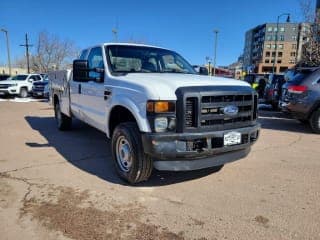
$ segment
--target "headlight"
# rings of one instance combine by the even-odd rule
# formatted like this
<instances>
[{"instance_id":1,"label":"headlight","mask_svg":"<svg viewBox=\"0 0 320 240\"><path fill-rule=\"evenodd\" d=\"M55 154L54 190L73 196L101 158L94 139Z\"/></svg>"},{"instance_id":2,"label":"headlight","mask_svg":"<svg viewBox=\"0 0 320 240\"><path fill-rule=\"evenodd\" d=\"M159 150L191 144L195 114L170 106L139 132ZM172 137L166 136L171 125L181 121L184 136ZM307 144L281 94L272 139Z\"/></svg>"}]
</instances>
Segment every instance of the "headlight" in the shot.
<instances>
[{"instance_id":1,"label":"headlight","mask_svg":"<svg viewBox=\"0 0 320 240\"><path fill-rule=\"evenodd\" d=\"M165 117L158 117L160 118L155 118L154 123L154 127L156 132L165 132L167 130L168 126L168 119Z\"/></svg>"}]
</instances>

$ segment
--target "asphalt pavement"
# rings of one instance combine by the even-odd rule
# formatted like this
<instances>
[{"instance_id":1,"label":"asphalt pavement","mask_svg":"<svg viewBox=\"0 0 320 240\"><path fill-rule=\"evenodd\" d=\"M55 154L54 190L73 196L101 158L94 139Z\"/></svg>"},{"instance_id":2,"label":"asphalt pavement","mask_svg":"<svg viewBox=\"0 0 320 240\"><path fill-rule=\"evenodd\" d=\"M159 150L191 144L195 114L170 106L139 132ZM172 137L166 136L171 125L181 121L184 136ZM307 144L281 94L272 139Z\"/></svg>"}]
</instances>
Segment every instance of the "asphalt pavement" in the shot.
<instances>
[{"instance_id":1,"label":"asphalt pavement","mask_svg":"<svg viewBox=\"0 0 320 240\"><path fill-rule=\"evenodd\" d=\"M110 143L104 134L78 121L74 121L72 131L60 132L56 127L52 107L45 102L0 101L0 239L137 239L247 239L320 239L320 135L313 134L309 127L285 116L281 113L261 109L259 120L263 126L259 141L254 145L248 157L239 161L225 165L218 173L213 169L179 173L154 171L149 181L132 187L119 179L115 172L111 158Z\"/></svg>"}]
</instances>

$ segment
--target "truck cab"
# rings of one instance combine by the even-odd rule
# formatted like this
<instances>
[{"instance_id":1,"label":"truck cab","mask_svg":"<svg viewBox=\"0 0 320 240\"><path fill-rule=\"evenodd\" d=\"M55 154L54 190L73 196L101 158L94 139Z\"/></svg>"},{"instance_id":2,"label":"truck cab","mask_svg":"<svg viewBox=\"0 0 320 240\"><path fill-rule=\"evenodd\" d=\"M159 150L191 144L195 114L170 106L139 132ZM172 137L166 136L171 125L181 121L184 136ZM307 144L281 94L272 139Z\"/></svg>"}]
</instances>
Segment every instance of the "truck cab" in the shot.
<instances>
[{"instance_id":1,"label":"truck cab","mask_svg":"<svg viewBox=\"0 0 320 240\"><path fill-rule=\"evenodd\" d=\"M73 69L64 71L49 73L52 100L59 129L66 130L70 128L72 117L77 118L102 131L111 139L112 155L118 175L131 183L135 183L146 180L150 177L152 169L178 171L192 170L216 166L221 167L226 163L241 159L249 153L251 145L258 139L260 126L257 122L257 94L247 83L229 79L199 75L187 61L174 51L153 46L133 44L106 43L83 50L79 58L73 62Z\"/></svg>"}]
</instances>

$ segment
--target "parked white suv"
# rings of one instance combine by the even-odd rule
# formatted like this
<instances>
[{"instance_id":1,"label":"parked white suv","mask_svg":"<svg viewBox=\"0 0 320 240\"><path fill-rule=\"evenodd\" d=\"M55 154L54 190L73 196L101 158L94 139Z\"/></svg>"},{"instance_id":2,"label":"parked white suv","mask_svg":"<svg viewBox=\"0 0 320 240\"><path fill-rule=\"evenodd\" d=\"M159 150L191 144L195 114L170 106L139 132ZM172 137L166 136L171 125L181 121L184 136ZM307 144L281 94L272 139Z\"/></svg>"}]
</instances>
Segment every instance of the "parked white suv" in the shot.
<instances>
[{"instance_id":1,"label":"parked white suv","mask_svg":"<svg viewBox=\"0 0 320 240\"><path fill-rule=\"evenodd\" d=\"M7 95L18 95L23 98L27 97L28 95L32 90L33 83L37 81L41 81L42 79L41 75L39 74L19 74L7 80L3 81L1 81L0 86L0 96Z\"/></svg>"}]
</instances>

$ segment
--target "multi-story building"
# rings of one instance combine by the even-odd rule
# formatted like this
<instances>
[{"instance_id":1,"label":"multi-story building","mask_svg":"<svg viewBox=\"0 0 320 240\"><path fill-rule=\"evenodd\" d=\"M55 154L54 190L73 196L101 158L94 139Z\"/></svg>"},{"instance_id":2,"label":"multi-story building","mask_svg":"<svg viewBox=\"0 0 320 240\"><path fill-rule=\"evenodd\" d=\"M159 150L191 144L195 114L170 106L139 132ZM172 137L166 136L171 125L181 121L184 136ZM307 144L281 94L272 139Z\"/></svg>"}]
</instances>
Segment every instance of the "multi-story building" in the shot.
<instances>
[{"instance_id":1,"label":"multi-story building","mask_svg":"<svg viewBox=\"0 0 320 240\"><path fill-rule=\"evenodd\" d=\"M244 68L247 72L266 73L272 72L274 67L276 73L280 73L294 66L299 60L301 56L302 46L305 41L307 41L306 34L308 23L279 23L277 28L277 23L267 23L258 26L246 32L245 38L244 55Z\"/></svg>"}]
</instances>

